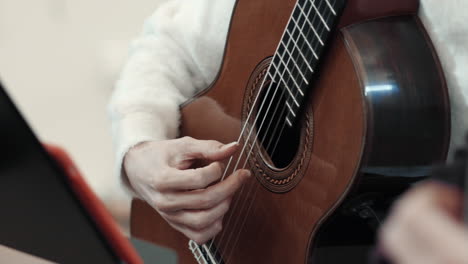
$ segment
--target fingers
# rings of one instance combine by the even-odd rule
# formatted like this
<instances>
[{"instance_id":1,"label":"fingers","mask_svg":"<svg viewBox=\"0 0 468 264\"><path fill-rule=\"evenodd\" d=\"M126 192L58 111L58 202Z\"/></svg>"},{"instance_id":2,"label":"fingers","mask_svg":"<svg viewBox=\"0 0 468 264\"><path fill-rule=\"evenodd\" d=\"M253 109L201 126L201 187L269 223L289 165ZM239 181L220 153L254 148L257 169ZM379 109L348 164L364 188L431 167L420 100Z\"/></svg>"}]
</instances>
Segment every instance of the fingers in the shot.
<instances>
[{"instance_id":1,"label":"fingers","mask_svg":"<svg viewBox=\"0 0 468 264\"><path fill-rule=\"evenodd\" d=\"M468 257L465 249L468 244L466 232L462 227L458 227L453 220L449 218L447 214L439 214L438 212L430 211L423 212L422 209L413 208L419 217L407 215L407 212L399 212L391 219L386 224L382 230L381 234L382 245L388 256L395 260L395 263L412 263L416 264L437 263L467 263Z\"/></svg>"},{"instance_id":2,"label":"fingers","mask_svg":"<svg viewBox=\"0 0 468 264\"><path fill-rule=\"evenodd\" d=\"M205 210L183 210L171 213L162 213L162 216L167 220L173 223L190 228L192 230L199 231L203 230L207 228L219 219L221 219L228 210L230 205L231 199L229 198L212 208Z\"/></svg>"},{"instance_id":3,"label":"fingers","mask_svg":"<svg viewBox=\"0 0 468 264\"><path fill-rule=\"evenodd\" d=\"M185 159L203 159L212 161L216 161L225 159L233 155L236 151L239 145L236 141L228 144L223 144L217 141L213 140L198 140L188 137L184 137L181 141L184 146L185 153L183 154Z\"/></svg>"},{"instance_id":4,"label":"fingers","mask_svg":"<svg viewBox=\"0 0 468 264\"><path fill-rule=\"evenodd\" d=\"M224 172L224 166L219 162L213 162L207 166L199 168L194 169L180 170L172 168L167 169L163 177L154 177L153 182L153 189L157 191L163 192L168 191L185 191L190 190L201 189L205 188L216 181L219 180Z\"/></svg>"},{"instance_id":5,"label":"fingers","mask_svg":"<svg viewBox=\"0 0 468 264\"><path fill-rule=\"evenodd\" d=\"M468 246L468 236L461 224L457 222L453 213L458 206L461 198L456 191L443 185L431 183L427 183L415 188L404 196L394 207L390 216L380 231L380 241L385 253L399 263L465 263L468 259L468 253L462 248Z\"/></svg>"},{"instance_id":6,"label":"fingers","mask_svg":"<svg viewBox=\"0 0 468 264\"><path fill-rule=\"evenodd\" d=\"M421 254L420 244L414 241L415 239L414 234L411 234L408 223L402 222L400 218L395 216L395 218L388 220L384 226L380 231L380 245L384 253L388 257L396 263L423 263L424 259L428 254Z\"/></svg>"},{"instance_id":7,"label":"fingers","mask_svg":"<svg viewBox=\"0 0 468 264\"><path fill-rule=\"evenodd\" d=\"M125 169L129 177L130 182L139 196L159 212L169 224L199 244L203 243L218 233L222 227L222 219L229 207L230 200L234 193L250 175L249 170L238 170L221 182L217 182L225 172L221 161L233 155L239 146L236 142L226 145L216 141L196 140L192 138L186 137L185 138L163 141L155 141L135 148L127 154ZM203 167L192 169L188 169L199 166Z\"/></svg>"},{"instance_id":8,"label":"fingers","mask_svg":"<svg viewBox=\"0 0 468 264\"><path fill-rule=\"evenodd\" d=\"M154 199L154 207L158 210L164 212L172 212L180 210L189 209L197 210L204 209L208 209L213 207L234 194L234 193L250 175L249 170L239 170L234 173L223 181L209 187L205 189L201 189L187 192L174 192L163 195L157 195Z\"/></svg>"},{"instance_id":9,"label":"fingers","mask_svg":"<svg viewBox=\"0 0 468 264\"><path fill-rule=\"evenodd\" d=\"M411 196L411 198L407 198L418 202L428 207L438 208L439 211L443 211L455 217L461 217L462 208L463 204L462 203L463 199L462 194L459 190L452 186L443 183L435 182L430 181L419 186L412 190L408 196Z\"/></svg>"}]
</instances>

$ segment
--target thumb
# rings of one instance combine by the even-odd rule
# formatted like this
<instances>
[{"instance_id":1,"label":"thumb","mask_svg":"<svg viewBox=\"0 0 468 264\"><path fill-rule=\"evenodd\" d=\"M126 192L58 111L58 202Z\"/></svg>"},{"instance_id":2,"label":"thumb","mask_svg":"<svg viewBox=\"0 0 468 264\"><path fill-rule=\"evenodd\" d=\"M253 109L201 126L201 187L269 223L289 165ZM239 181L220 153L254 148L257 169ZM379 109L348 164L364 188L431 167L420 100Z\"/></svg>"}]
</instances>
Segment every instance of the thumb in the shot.
<instances>
[{"instance_id":1,"label":"thumb","mask_svg":"<svg viewBox=\"0 0 468 264\"><path fill-rule=\"evenodd\" d=\"M229 157L234 154L237 150L239 145L237 142L232 142L228 144L223 144L217 141L211 140L196 140L191 143L187 149L189 153L187 153L190 158L200 159L204 159L212 161L216 161L225 159Z\"/></svg>"}]
</instances>

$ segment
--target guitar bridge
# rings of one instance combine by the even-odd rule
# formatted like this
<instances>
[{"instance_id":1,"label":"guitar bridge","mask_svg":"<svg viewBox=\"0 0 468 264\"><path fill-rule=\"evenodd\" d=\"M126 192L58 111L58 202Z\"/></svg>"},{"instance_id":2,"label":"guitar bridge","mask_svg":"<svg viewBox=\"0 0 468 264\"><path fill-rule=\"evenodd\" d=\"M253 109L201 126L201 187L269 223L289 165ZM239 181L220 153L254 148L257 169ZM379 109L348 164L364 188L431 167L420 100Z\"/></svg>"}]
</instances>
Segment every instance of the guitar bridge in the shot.
<instances>
[{"instance_id":1,"label":"guitar bridge","mask_svg":"<svg viewBox=\"0 0 468 264\"><path fill-rule=\"evenodd\" d=\"M206 243L200 246L195 242L191 239L189 242L189 248L197 261L198 264L222 264L224 263L220 257L219 254L216 254L217 250L216 247L213 246L211 242Z\"/></svg>"}]
</instances>

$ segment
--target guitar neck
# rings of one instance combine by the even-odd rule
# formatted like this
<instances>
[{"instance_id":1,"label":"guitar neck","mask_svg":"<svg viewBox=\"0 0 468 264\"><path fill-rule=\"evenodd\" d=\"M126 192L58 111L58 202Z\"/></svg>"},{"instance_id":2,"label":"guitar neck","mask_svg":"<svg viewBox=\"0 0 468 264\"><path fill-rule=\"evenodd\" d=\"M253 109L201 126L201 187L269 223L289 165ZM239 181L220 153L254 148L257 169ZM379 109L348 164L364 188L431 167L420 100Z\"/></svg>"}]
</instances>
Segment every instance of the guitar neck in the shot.
<instances>
[{"instance_id":1,"label":"guitar neck","mask_svg":"<svg viewBox=\"0 0 468 264\"><path fill-rule=\"evenodd\" d=\"M326 49L329 38L336 24L345 5L345 0L299 0L296 4L273 58L271 64L267 77L282 88L286 104L290 112L285 116L287 124L291 126L294 121L304 102L304 98L312 82L313 77L317 75L319 62L323 54Z\"/></svg>"}]
</instances>

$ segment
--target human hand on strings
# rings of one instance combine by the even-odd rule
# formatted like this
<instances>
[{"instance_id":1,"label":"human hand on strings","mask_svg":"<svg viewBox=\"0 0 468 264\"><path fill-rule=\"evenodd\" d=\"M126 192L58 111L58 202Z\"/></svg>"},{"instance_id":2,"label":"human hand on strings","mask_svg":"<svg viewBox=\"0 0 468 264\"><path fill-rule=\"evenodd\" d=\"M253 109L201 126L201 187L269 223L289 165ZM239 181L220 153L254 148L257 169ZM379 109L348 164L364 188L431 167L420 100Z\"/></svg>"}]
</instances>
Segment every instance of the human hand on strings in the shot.
<instances>
[{"instance_id":1,"label":"human hand on strings","mask_svg":"<svg viewBox=\"0 0 468 264\"><path fill-rule=\"evenodd\" d=\"M124 167L130 184L136 193L157 211L171 226L199 244L203 244L222 230L222 218L228 210L234 193L251 174L248 170L242 169L238 170L226 177L224 181L220 181L224 171L224 167L221 161L226 159L233 155L238 149L238 143L233 143L225 145L216 141L198 140L188 137L176 139L160 141L144 142L132 148L126 155L124 161Z\"/></svg>"},{"instance_id":2,"label":"human hand on strings","mask_svg":"<svg viewBox=\"0 0 468 264\"><path fill-rule=\"evenodd\" d=\"M430 182L416 187L405 195L394 207L387 221L383 226L380 233L380 246L383 254L396 264L468 264L468 231L461 221L462 193L453 187L435 182Z\"/></svg>"}]
</instances>

